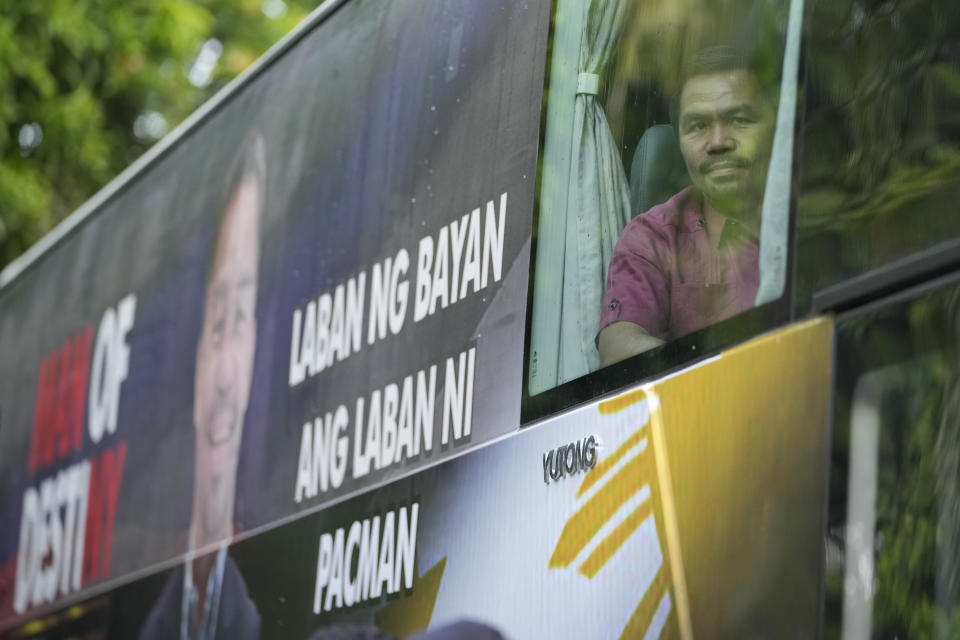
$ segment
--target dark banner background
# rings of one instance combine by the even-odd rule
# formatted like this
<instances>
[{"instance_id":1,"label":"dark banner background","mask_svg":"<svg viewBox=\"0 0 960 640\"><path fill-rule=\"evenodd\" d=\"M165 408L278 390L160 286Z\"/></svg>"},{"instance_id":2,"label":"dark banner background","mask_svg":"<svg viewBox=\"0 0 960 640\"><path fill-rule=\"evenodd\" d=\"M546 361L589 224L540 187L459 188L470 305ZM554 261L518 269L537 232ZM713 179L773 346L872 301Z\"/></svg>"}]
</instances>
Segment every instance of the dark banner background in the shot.
<instances>
[{"instance_id":1,"label":"dark banner background","mask_svg":"<svg viewBox=\"0 0 960 640\"><path fill-rule=\"evenodd\" d=\"M518 427L529 247L549 3L463 0L407 1L386 3L357 1L344 5L115 196L75 232L0 293L0 603L0 620L10 616L24 491L79 461L93 459L122 442L127 448L111 549L112 579L174 559L185 550L194 478L193 371L203 307L205 270L224 203L225 173L251 129L260 130L266 142L268 179L259 276L255 364L242 442L235 517L238 531L248 531L340 495L397 476ZM302 424L342 403L351 410L350 440L355 400L432 364L439 365L433 452L352 481L349 467L342 487L296 505L293 500ZM95 336L103 312L129 293L136 296L135 322L127 338L130 370L120 390L117 432L94 444L84 428L81 448L32 474L27 469L41 361L88 326ZM368 299L373 265L402 249L410 252L410 297L404 331L368 346L365 340L370 306L365 304L363 349L292 389L288 385L292 311L364 270ZM502 279L416 324L412 318L418 240L475 209L507 192ZM472 437L442 448L439 433L444 359L476 346Z\"/></svg>"}]
</instances>

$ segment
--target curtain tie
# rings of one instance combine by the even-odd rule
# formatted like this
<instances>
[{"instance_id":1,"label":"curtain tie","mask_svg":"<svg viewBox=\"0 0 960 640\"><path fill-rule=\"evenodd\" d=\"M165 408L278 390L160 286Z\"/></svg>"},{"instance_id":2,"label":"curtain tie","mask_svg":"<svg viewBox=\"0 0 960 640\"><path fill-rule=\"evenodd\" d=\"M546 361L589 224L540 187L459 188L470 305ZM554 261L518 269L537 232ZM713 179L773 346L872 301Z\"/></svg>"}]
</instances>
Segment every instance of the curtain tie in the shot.
<instances>
[{"instance_id":1,"label":"curtain tie","mask_svg":"<svg viewBox=\"0 0 960 640\"><path fill-rule=\"evenodd\" d=\"M577 90L578 95L584 94L598 96L599 88L600 76L597 74L585 72L580 72L578 75Z\"/></svg>"}]
</instances>

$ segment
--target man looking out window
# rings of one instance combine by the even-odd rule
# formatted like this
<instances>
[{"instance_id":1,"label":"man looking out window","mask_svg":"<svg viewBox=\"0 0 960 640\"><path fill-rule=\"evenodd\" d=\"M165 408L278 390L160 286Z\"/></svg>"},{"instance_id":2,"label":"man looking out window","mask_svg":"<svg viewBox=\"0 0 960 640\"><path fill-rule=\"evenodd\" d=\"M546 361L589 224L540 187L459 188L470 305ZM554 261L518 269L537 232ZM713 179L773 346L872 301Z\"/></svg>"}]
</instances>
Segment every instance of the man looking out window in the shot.
<instances>
[{"instance_id":1,"label":"man looking out window","mask_svg":"<svg viewBox=\"0 0 960 640\"><path fill-rule=\"evenodd\" d=\"M606 366L752 308L759 285L758 247L762 200L775 121L775 100L768 95L742 53L730 47L716 47L699 52L685 72L673 111L680 150L693 184L665 202L634 218L620 235L610 263L597 340L602 365Z\"/></svg>"}]
</instances>

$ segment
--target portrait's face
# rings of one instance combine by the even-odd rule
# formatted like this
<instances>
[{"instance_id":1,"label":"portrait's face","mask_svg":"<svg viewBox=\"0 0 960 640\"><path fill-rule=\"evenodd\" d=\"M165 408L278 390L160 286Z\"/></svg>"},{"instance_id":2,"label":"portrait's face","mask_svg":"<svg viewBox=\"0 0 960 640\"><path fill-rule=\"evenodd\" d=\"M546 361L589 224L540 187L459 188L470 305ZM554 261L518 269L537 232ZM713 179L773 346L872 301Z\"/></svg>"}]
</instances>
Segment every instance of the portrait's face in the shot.
<instances>
[{"instance_id":1,"label":"portrait's face","mask_svg":"<svg viewBox=\"0 0 960 640\"><path fill-rule=\"evenodd\" d=\"M774 119L773 107L764 99L754 75L746 70L732 70L694 76L687 80L680 95L678 128L680 148L691 178L709 203L723 213L730 215L757 213L743 210L758 206L762 197L769 159Z\"/></svg>"},{"instance_id":2,"label":"portrait's face","mask_svg":"<svg viewBox=\"0 0 960 640\"><path fill-rule=\"evenodd\" d=\"M242 182L233 193L223 217L207 283L202 331L196 354L194 417L196 436L196 498L204 539L208 542L229 536L232 532L233 509L237 466L244 419L250 392L256 337L255 313L259 251L259 205L256 180L249 179Z\"/></svg>"}]
</instances>

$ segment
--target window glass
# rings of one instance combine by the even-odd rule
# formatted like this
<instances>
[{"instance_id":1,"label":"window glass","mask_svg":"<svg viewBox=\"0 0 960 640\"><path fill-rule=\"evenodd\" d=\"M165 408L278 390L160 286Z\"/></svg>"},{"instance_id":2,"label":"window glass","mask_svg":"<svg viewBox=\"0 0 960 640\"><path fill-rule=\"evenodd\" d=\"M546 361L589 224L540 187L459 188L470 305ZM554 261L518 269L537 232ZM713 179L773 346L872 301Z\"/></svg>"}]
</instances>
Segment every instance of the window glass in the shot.
<instances>
[{"instance_id":1,"label":"window glass","mask_svg":"<svg viewBox=\"0 0 960 640\"><path fill-rule=\"evenodd\" d=\"M560 0L556 1L546 82L529 360L529 390L532 395L644 352L663 353L658 347L697 333L757 307L781 298L786 281L787 239L802 0L771 2L764 0L631 2L627 0ZM744 335L743 329L715 332L707 345L714 349Z\"/></svg>"},{"instance_id":2,"label":"window glass","mask_svg":"<svg viewBox=\"0 0 960 640\"><path fill-rule=\"evenodd\" d=\"M907 257L960 237L960 218L955 211L960 188L960 14L955 0L884 2L841 0L815 3L807 20L806 45L808 67L798 201L798 297L804 302L817 291Z\"/></svg>"},{"instance_id":3,"label":"window glass","mask_svg":"<svg viewBox=\"0 0 960 640\"><path fill-rule=\"evenodd\" d=\"M826 579L825 638L955 638L960 636L960 286L951 286L909 301L847 319L838 324L837 383L826 548Z\"/></svg>"}]
</instances>

